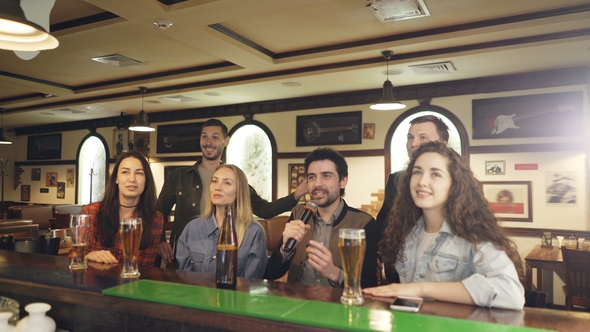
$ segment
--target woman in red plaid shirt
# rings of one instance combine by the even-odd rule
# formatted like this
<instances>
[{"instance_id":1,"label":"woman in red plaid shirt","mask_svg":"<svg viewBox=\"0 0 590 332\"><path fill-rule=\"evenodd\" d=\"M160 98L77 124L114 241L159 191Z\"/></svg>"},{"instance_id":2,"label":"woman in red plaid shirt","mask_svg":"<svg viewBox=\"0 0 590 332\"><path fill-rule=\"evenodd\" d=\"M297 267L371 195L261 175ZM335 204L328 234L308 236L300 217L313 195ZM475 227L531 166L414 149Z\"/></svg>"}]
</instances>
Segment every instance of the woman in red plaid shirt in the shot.
<instances>
[{"instance_id":1,"label":"woman in red plaid shirt","mask_svg":"<svg viewBox=\"0 0 590 332\"><path fill-rule=\"evenodd\" d=\"M142 218L143 228L138 260L139 265L153 266L158 251L157 246L164 230L164 222L163 215L155 209L156 203L156 190L152 172L148 163L142 154L136 151L129 151L122 154L114 166L113 175L109 178L106 188L104 200L84 206L82 213L90 215L91 227L87 242L86 257L89 261L104 263L117 263L123 260L122 249L119 234L119 223L122 218L138 217Z\"/></svg>"}]
</instances>

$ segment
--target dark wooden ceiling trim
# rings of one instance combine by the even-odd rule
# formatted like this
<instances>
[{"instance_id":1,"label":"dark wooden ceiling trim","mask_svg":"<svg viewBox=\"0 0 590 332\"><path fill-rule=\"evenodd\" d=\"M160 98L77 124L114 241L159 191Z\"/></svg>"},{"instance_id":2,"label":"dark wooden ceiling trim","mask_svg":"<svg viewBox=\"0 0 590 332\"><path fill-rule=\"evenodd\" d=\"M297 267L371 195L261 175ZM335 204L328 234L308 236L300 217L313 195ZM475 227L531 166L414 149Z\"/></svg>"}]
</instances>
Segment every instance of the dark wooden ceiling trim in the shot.
<instances>
[{"instance_id":1,"label":"dark wooden ceiling trim","mask_svg":"<svg viewBox=\"0 0 590 332\"><path fill-rule=\"evenodd\" d=\"M112 19L119 18L119 16L114 14L110 12L103 12L97 14L63 22L52 24L50 26L50 32L55 32L68 29L82 26Z\"/></svg>"},{"instance_id":2,"label":"dark wooden ceiling trim","mask_svg":"<svg viewBox=\"0 0 590 332\"><path fill-rule=\"evenodd\" d=\"M220 24L213 24L208 26L212 29L225 35L249 47L274 59L276 59L276 54L266 48L243 36L239 34Z\"/></svg>"},{"instance_id":3,"label":"dark wooden ceiling trim","mask_svg":"<svg viewBox=\"0 0 590 332\"><path fill-rule=\"evenodd\" d=\"M182 84L150 89L150 92L157 93L190 89L213 85L233 84L241 82L279 77L288 75L348 68L383 62L382 58L376 57L372 58L336 63L264 73ZM590 36L590 29L576 30L519 38L490 42L431 50L394 55L393 60L410 59L464 52L490 48L503 47L521 44L586 36ZM76 87L62 86L57 83L39 80L29 77L2 72L0 74L13 75L19 79L63 87L76 91L93 88L107 87L116 84L138 82L146 79L159 78L203 70L233 66L234 64L226 62L218 64L176 70L101 82ZM75 103L88 103L135 95L136 91L98 96L58 102L33 105L6 109L6 113L35 110L44 108L61 107ZM404 86L400 88L394 88L397 99L404 99L403 89L409 89L407 99L416 99L414 86ZM371 94L369 103L378 99L382 90L370 90L377 91L379 96L375 97ZM497 90L492 89L484 92L507 91L501 85ZM428 93L431 87L425 91L425 97L431 97ZM0 100L0 104L8 103L8 100ZM446 96L456 95L452 90ZM365 102L363 100L359 100L359 105ZM549 86L555 86L560 84L550 84ZM11 98L12 102L19 99ZM455 89L461 89L458 85ZM27 99L25 95L21 98Z\"/></svg>"},{"instance_id":4,"label":"dark wooden ceiling trim","mask_svg":"<svg viewBox=\"0 0 590 332\"><path fill-rule=\"evenodd\" d=\"M228 62L219 63L179 69L162 72L148 74L118 79L95 83L84 85L77 86L74 90L77 91L96 88L107 87L112 85L128 83L135 82L139 82L156 78L163 78L171 76L187 74L188 73L196 73L209 70L230 67L235 66L235 64ZM171 90L167 88L165 91Z\"/></svg>"},{"instance_id":5,"label":"dark wooden ceiling trim","mask_svg":"<svg viewBox=\"0 0 590 332\"><path fill-rule=\"evenodd\" d=\"M587 84L587 67L576 67L570 68L481 78L423 84L393 88L397 100L411 100L455 96L460 95L543 88L583 84ZM334 94L240 104L182 110L149 113L150 123L157 123L250 114L259 114L358 105L372 103L380 98L382 89L372 89ZM115 117L47 125L15 128L15 134L20 135L26 135L61 131L87 129L103 127L115 127L119 120L119 116ZM137 91L114 95L115 97L137 95ZM101 100L97 98L86 98L85 101ZM15 111L18 109L10 109L5 112ZM154 91L159 89L150 89Z\"/></svg>"},{"instance_id":6,"label":"dark wooden ceiling trim","mask_svg":"<svg viewBox=\"0 0 590 332\"><path fill-rule=\"evenodd\" d=\"M75 88L74 87L54 82L40 79L28 76L12 73L4 71L0 71L0 76L4 76L21 80L40 84L47 85L64 89L72 90ZM1 103L5 100L0 100Z\"/></svg>"},{"instance_id":7,"label":"dark wooden ceiling trim","mask_svg":"<svg viewBox=\"0 0 590 332\"><path fill-rule=\"evenodd\" d=\"M388 43L415 38L425 37L443 34L470 30L515 23L539 19L579 13L590 11L590 4L579 5L567 7L517 15L512 16L448 26L405 33L350 42L329 45L299 50L277 54L277 59L281 59L318 53L352 48L384 43Z\"/></svg>"}]
</instances>

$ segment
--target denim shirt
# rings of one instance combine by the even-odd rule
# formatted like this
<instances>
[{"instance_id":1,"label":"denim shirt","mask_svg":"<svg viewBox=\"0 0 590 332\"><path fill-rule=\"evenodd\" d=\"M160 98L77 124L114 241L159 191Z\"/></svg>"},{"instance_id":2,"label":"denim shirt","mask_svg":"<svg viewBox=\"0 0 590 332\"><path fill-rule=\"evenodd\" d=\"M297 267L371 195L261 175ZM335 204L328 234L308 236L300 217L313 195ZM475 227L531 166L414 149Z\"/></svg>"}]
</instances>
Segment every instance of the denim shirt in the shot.
<instances>
[{"instance_id":1,"label":"denim shirt","mask_svg":"<svg viewBox=\"0 0 590 332\"><path fill-rule=\"evenodd\" d=\"M197 218L190 221L183 231L179 238L176 256L181 271L192 271L213 274L216 272L216 264L217 244L220 231L214 216L207 218ZM257 221L252 221L245 233L242 241L238 249L238 266L237 277L256 278L260 279L263 277L268 258L267 253L265 235L262 227Z\"/></svg>"},{"instance_id":2,"label":"denim shirt","mask_svg":"<svg viewBox=\"0 0 590 332\"><path fill-rule=\"evenodd\" d=\"M432 244L425 250L423 255L417 263L416 258L416 252L418 245L419 234L423 231L425 224L423 217L418 220L417 225L406 238L401 258L396 262L395 267L402 283L419 282L462 282L472 299L478 306L520 310L524 305L524 286L519 282L518 274L514 265L506 253L489 242L482 242L477 245L478 253L475 245L460 237L453 234L446 219Z\"/></svg>"}]
</instances>

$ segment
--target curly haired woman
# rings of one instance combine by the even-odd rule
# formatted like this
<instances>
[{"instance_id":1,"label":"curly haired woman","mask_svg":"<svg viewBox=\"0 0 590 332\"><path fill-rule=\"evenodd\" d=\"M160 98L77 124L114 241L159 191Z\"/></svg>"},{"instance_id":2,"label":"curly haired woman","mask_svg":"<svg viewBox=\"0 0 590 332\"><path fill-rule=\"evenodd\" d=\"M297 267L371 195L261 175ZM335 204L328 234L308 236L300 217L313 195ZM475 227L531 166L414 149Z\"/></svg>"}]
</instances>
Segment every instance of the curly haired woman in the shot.
<instances>
[{"instance_id":1,"label":"curly haired woman","mask_svg":"<svg viewBox=\"0 0 590 332\"><path fill-rule=\"evenodd\" d=\"M431 298L437 300L491 307L520 310L524 304L524 288L521 281L525 277L521 260L514 243L508 239L488 205L479 183L464 160L453 150L438 142L429 142L414 152L389 218L388 225L380 245L384 261L399 272L401 283L365 289L363 293L378 296L407 296Z\"/></svg>"}]
</instances>

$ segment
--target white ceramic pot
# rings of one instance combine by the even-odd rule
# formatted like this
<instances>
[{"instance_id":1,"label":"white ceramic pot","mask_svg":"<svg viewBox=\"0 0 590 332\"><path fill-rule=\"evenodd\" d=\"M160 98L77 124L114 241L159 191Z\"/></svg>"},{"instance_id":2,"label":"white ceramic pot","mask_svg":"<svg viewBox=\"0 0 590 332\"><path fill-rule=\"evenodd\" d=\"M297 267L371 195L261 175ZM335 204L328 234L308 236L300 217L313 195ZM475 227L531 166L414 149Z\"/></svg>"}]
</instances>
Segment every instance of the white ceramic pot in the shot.
<instances>
[{"instance_id":1,"label":"white ceramic pot","mask_svg":"<svg viewBox=\"0 0 590 332\"><path fill-rule=\"evenodd\" d=\"M46 312L50 310L51 306L46 303L31 303L25 307L25 311L29 313L29 315L20 320L17 325L17 330L20 332L56 332L56 325L54 320L50 317L46 316Z\"/></svg>"}]
</instances>

